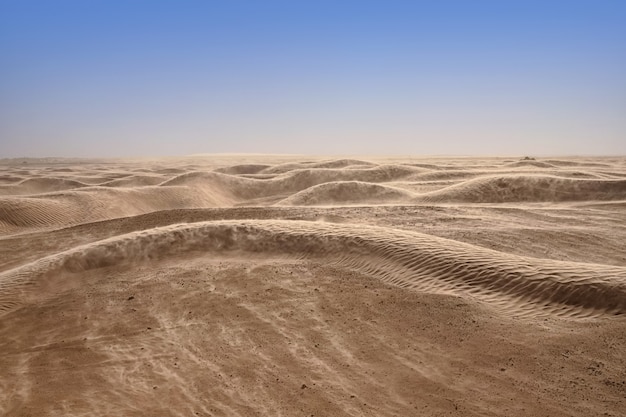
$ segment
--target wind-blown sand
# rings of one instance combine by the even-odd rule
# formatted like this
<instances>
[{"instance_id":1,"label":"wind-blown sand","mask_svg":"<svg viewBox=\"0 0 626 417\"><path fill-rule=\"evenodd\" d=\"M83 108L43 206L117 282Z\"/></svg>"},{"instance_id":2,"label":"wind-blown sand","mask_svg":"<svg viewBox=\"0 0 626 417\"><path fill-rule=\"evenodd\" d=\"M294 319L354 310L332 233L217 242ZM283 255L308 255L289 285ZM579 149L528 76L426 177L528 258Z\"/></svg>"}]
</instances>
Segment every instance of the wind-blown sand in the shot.
<instances>
[{"instance_id":1,"label":"wind-blown sand","mask_svg":"<svg viewBox=\"0 0 626 417\"><path fill-rule=\"evenodd\" d=\"M165 416L410 416L622 416L626 407L626 158L558 158L531 160L508 158L363 158L341 159L289 156L211 156L150 160L1 160L0 170L0 416L156 415Z\"/></svg>"}]
</instances>

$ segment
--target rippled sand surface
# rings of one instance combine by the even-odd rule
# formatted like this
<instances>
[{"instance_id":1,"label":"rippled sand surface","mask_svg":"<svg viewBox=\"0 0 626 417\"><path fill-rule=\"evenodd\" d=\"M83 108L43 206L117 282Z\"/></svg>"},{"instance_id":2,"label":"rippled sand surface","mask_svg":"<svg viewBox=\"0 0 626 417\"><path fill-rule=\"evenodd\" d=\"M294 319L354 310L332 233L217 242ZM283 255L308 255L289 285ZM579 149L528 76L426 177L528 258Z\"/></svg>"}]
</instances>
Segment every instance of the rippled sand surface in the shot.
<instances>
[{"instance_id":1,"label":"rippled sand surface","mask_svg":"<svg viewBox=\"0 0 626 417\"><path fill-rule=\"evenodd\" d=\"M0 416L156 415L161 416L622 416L626 407L626 158L335 158L258 155L209 155L155 160L81 160L59 159L0 160Z\"/></svg>"}]
</instances>

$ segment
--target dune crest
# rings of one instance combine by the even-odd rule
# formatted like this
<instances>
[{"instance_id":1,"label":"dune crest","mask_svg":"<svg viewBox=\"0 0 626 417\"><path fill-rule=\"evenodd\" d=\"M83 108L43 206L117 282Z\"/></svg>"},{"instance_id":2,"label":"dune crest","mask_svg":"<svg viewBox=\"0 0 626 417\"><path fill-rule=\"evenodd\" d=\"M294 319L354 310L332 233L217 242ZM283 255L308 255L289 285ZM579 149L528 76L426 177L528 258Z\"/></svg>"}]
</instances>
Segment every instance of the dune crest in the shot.
<instances>
[{"instance_id":1,"label":"dune crest","mask_svg":"<svg viewBox=\"0 0 626 417\"><path fill-rule=\"evenodd\" d=\"M511 202L552 202L598 200L626 200L626 180L573 179L544 175L521 175L519 176L506 176L479 178L468 181L418 197L415 201L434 202L498 203Z\"/></svg>"},{"instance_id":2,"label":"dune crest","mask_svg":"<svg viewBox=\"0 0 626 417\"><path fill-rule=\"evenodd\" d=\"M317 258L322 257L325 262L334 262L349 268L356 268L400 287L447 293L461 293L488 300L503 298L497 304L513 309L527 303L554 311L569 312L582 315L595 313L626 314L626 268L610 267L600 265L567 263L518 257L422 234L371 227L304 222L268 221L257 220L252 222L239 221L198 223L191 225L177 225L124 235L61 253L4 273L0 277L0 300L4 300L0 310L8 310L13 304L10 294L23 291L22 287L68 273L82 272L111 265L131 264L192 251L215 252L228 251L243 251Z\"/></svg>"},{"instance_id":3,"label":"dune crest","mask_svg":"<svg viewBox=\"0 0 626 417\"><path fill-rule=\"evenodd\" d=\"M371 183L356 181L335 181L316 185L299 192L279 202L280 205L325 205L348 204L379 204L405 202L415 195L411 193L401 189L389 186Z\"/></svg>"}]
</instances>

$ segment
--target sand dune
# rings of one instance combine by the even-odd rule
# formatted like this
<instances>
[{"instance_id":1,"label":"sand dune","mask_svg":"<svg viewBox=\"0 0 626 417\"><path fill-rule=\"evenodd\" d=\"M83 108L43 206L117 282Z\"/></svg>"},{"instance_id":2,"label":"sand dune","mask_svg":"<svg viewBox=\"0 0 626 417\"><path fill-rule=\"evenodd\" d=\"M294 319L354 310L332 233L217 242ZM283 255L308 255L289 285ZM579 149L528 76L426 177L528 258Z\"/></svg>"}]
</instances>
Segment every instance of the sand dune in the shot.
<instances>
[{"instance_id":1,"label":"sand dune","mask_svg":"<svg viewBox=\"0 0 626 417\"><path fill-rule=\"evenodd\" d=\"M219 172L221 173L234 175L249 174L257 174L265 169L270 167L270 165L260 164L241 164L243 165L238 165L221 168L216 169L215 172Z\"/></svg>"},{"instance_id":2,"label":"sand dune","mask_svg":"<svg viewBox=\"0 0 626 417\"><path fill-rule=\"evenodd\" d=\"M0 188L5 197L0 197L0 229L5 231L42 226L66 225L141 214L159 210L191 207L202 208L241 205L267 205L271 204L300 206L317 205L470 203L553 202L626 200L626 180L570 178L571 173L564 172L562 177L551 175L485 175L474 178L470 172L464 175L470 179L463 179L463 171L444 171L432 173L437 175L414 174L412 169L394 165L385 165L373 168L345 170L329 169L299 169L267 179L250 178L208 171L196 171L178 175L166 180L159 176L133 175L109 181L95 188L77 181L53 178L34 178ZM442 181L432 181L433 178L448 178ZM404 183L405 178L413 180Z\"/></svg>"},{"instance_id":3,"label":"sand dune","mask_svg":"<svg viewBox=\"0 0 626 417\"><path fill-rule=\"evenodd\" d=\"M548 162L544 162L533 160L522 160L520 161L513 162L505 164L508 167L528 167L549 168L553 168L556 166Z\"/></svg>"},{"instance_id":4,"label":"sand dune","mask_svg":"<svg viewBox=\"0 0 626 417\"><path fill-rule=\"evenodd\" d=\"M163 186L184 185L227 192L242 199L264 197L280 194L293 193L321 184L340 181L386 182L402 178L414 172L414 169L393 165L372 168L351 170L318 168L319 169L295 169L286 173L268 179L248 178L213 172L193 172L180 175L161 184Z\"/></svg>"},{"instance_id":5,"label":"sand dune","mask_svg":"<svg viewBox=\"0 0 626 417\"><path fill-rule=\"evenodd\" d=\"M16 195L39 194L57 191L75 189L88 186L88 185L79 181L67 179L50 177L50 178L42 177L44 178L28 178L16 184L7 186L0 186L0 195Z\"/></svg>"},{"instance_id":6,"label":"sand dune","mask_svg":"<svg viewBox=\"0 0 626 417\"><path fill-rule=\"evenodd\" d=\"M127 189L119 188L85 188L80 191L71 191L59 193L50 193L42 196L24 197L11 197L0 200L0 229L28 228L46 226L55 226L77 224L113 218L130 216L154 211L178 208L197 207L215 207L233 204L230 196L214 192L202 192L202 190L192 190L186 187L171 186L166 188L156 187L143 187Z\"/></svg>"},{"instance_id":7,"label":"sand dune","mask_svg":"<svg viewBox=\"0 0 626 417\"><path fill-rule=\"evenodd\" d=\"M12 175L0 175L0 183L3 185L8 184L12 184L20 182L24 180L24 178L20 176Z\"/></svg>"},{"instance_id":8,"label":"sand dune","mask_svg":"<svg viewBox=\"0 0 626 417\"><path fill-rule=\"evenodd\" d=\"M565 167L570 167L574 166L579 167L585 167L596 168L608 167L612 166L608 163L595 162L591 161L563 160L548 159L543 162L554 166Z\"/></svg>"},{"instance_id":9,"label":"sand dune","mask_svg":"<svg viewBox=\"0 0 626 417\"><path fill-rule=\"evenodd\" d=\"M418 197L417 201L432 202L498 203L507 202L551 202L597 200L621 200L626 199L626 180L602 180L570 179L544 175L526 175L524 176L504 176L480 178L468 181Z\"/></svg>"},{"instance_id":10,"label":"sand dune","mask_svg":"<svg viewBox=\"0 0 626 417\"><path fill-rule=\"evenodd\" d=\"M77 273L114 265L135 264L191 251L243 251L257 253L284 254L299 257L325 257L324 262L334 262L347 267L357 269L401 287L446 293L467 293L493 302L500 297L504 299L495 304L513 309L530 303L535 311L544 308L562 313L586 315L594 313L626 314L626 268L578 263L567 263L518 257L427 235L380 228L305 222L265 221L257 220L253 222L219 222L178 225L125 235L69 250L7 272L0 276L0 311L12 308L19 294L22 300L36 299L42 292L37 288L41 283L52 288L60 286L53 280L68 273ZM25 296L26 288L31 288L31 296Z\"/></svg>"},{"instance_id":11,"label":"sand dune","mask_svg":"<svg viewBox=\"0 0 626 417\"><path fill-rule=\"evenodd\" d=\"M283 156L197 156L150 161L26 160L0 160L0 416L48 415L180 415L231 416L296 415L619 416L626 407L626 228L626 158L611 158L334 158Z\"/></svg>"},{"instance_id":12,"label":"sand dune","mask_svg":"<svg viewBox=\"0 0 626 417\"><path fill-rule=\"evenodd\" d=\"M396 203L402 201L409 201L413 194L404 190L389 186L357 181L334 181L317 185L296 193L278 203L282 205L325 205L348 204L375 204Z\"/></svg>"},{"instance_id":13,"label":"sand dune","mask_svg":"<svg viewBox=\"0 0 626 417\"><path fill-rule=\"evenodd\" d=\"M107 187L137 187L157 185L163 182L164 178L160 176L146 175L132 175L130 176L113 180L99 184L100 186Z\"/></svg>"},{"instance_id":14,"label":"sand dune","mask_svg":"<svg viewBox=\"0 0 626 417\"><path fill-rule=\"evenodd\" d=\"M361 168L369 166L377 165L371 162L361 160L353 159L335 159L327 161L312 163L310 168L344 168L357 167Z\"/></svg>"},{"instance_id":15,"label":"sand dune","mask_svg":"<svg viewBox=\"0 0 626 417\"><path fill-rule=\"evenodd\" d=\"M353 159L332 159L334 160L318 161L312 161L293 163L285 163L267 167L261 172L269 174L283 173L291 171L309 169L335 169L355 167L361 168L370 166L374 166L377 164L365 161Z\"/></svg>"}]
</instances>

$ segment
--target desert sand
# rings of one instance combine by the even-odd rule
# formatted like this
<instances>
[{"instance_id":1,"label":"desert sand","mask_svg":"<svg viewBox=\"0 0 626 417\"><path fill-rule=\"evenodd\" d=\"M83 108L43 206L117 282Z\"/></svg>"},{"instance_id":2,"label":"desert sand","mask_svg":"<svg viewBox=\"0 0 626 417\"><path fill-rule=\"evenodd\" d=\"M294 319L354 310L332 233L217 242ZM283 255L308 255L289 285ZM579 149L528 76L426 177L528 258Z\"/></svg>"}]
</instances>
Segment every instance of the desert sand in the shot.
<instances>
[{"instance_id":1,"label":"desert sand","mask_svg":"<svg viewBox=\"0 0 626 417\"><path fill-rule=\"evenodd\" d=\"M29 159L0 160L0 416L626 416L626 158L336 158L287 155L200 155L191 157L136 160Z\"/></svg>"}]
</instances>

